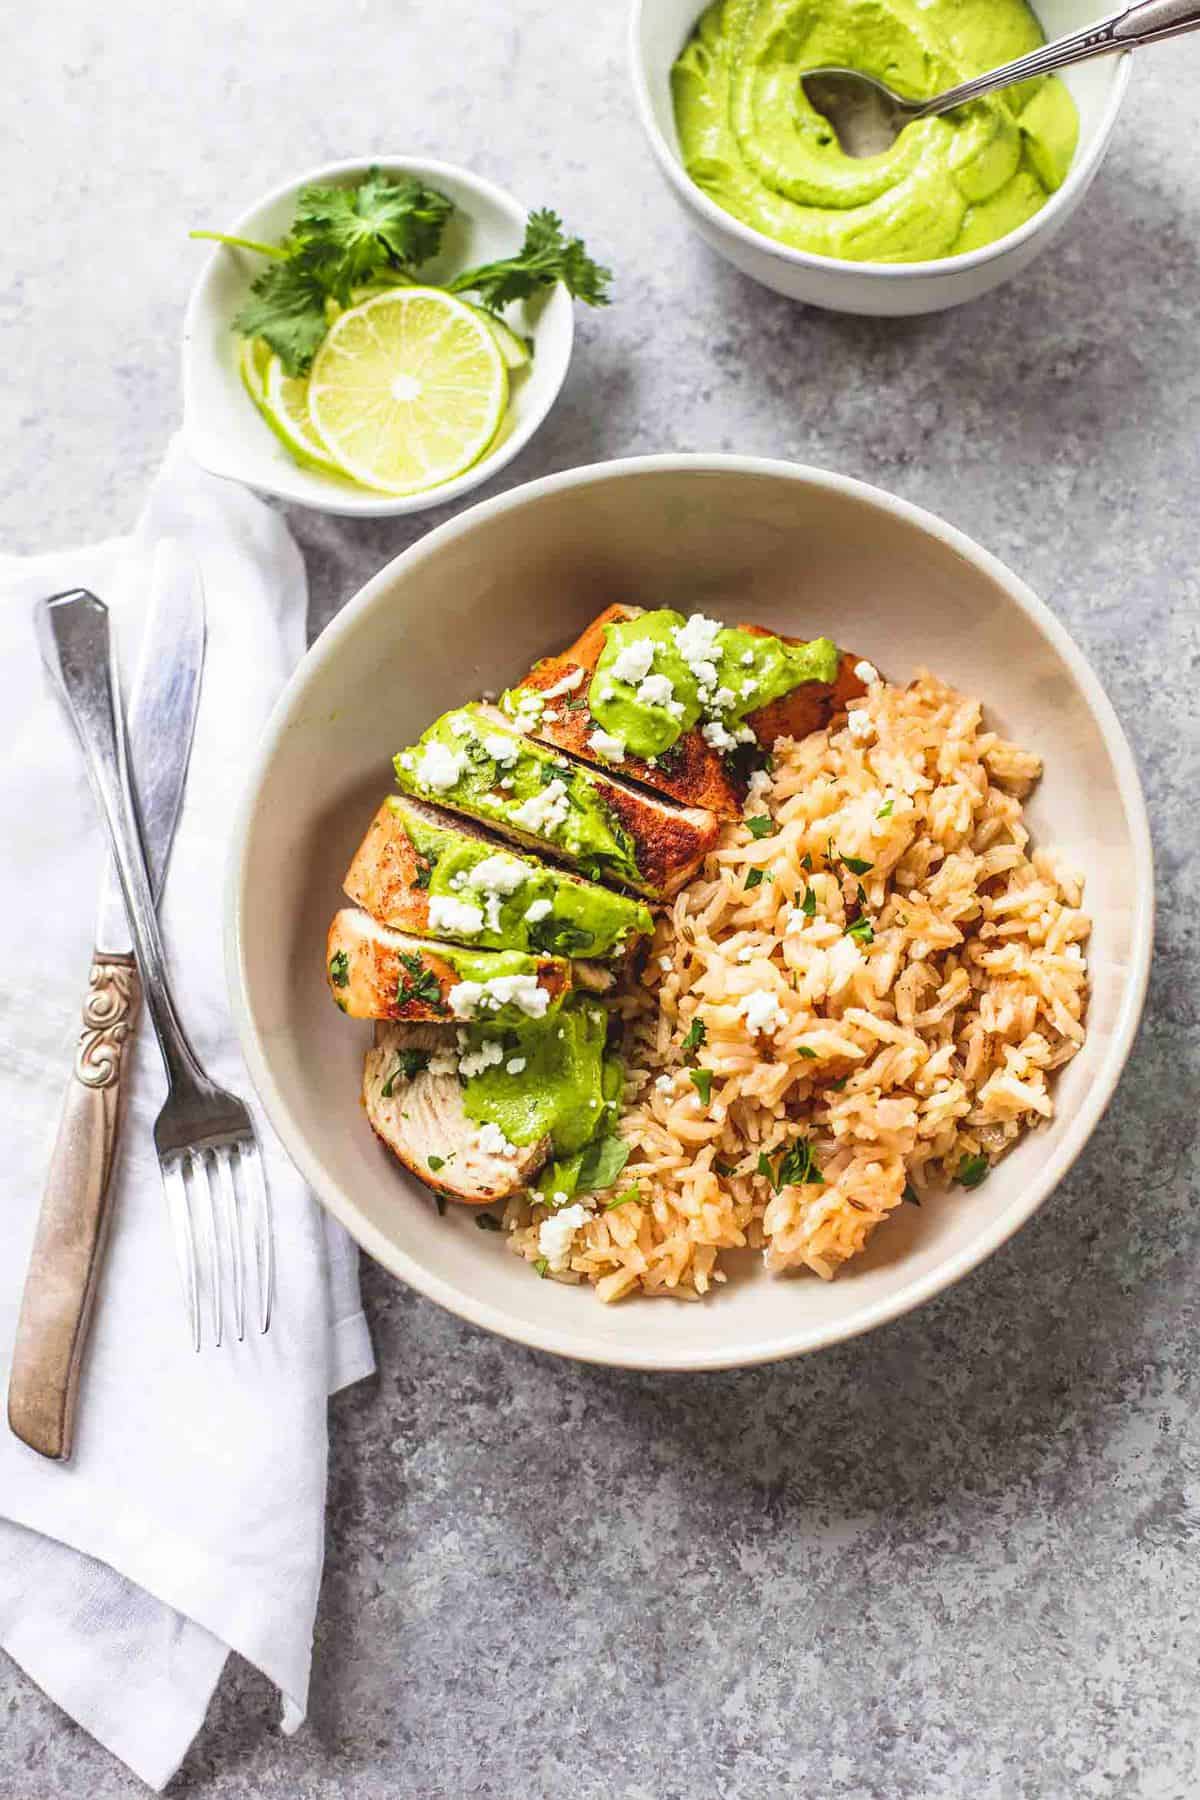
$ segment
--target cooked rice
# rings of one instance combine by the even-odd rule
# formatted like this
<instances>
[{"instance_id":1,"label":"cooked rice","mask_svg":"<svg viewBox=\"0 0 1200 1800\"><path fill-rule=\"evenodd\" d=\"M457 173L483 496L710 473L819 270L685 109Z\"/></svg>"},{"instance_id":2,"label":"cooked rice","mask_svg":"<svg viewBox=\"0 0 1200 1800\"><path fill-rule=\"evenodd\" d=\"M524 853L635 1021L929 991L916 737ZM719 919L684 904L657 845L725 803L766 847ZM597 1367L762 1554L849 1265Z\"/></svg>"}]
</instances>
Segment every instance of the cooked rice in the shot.
<instances>
[{"instance_id":1,"label":"cooked rice","mask_svg":"<svg viewBox=\"0 0 1200 1800\"><path fill-rule=\"evenodd\" d=\"M606 1212L602 1194L556 1279L591 1283L608 1302L636 1291L695 1299L723 1280L720 1252L751 1247L771 1271L807 1269L829 1280L903 1200L904 1192L952 1182L967 1158L995 1158L1054 1112L1048 1077L1081 1047L1087 994L1082 879L1030 845L1021 806L1041 771L1040 760L983 728L981 704L924 673L906 689L876 681L850 723L775 745L773 776L747 804L747 814L774 818L769 836L732 823L702 869L661 919L644 972L621 997L628 1081L620 1130L632 1152L615 1194L637 1187L641 1197ZM822 1180L774 1188L757 1169L761 1152L774 1166L797 1138L808 1137ZM538 1228L547 1211L519 1198L505 1214L511 1249L538 1263ZM685 1070L696 1065L715 1071L706 1106ZM702 1050L684 1054L681 1042L697 1017L707 1030ZM749 996L773 1018L757 1033L744 1015ZM872 943L845 934L860 913L872 920ZM841 858L873 865L857 876ZM750 870L763 871L760 885L745 888Z\"/></svg>"}]
</instances>

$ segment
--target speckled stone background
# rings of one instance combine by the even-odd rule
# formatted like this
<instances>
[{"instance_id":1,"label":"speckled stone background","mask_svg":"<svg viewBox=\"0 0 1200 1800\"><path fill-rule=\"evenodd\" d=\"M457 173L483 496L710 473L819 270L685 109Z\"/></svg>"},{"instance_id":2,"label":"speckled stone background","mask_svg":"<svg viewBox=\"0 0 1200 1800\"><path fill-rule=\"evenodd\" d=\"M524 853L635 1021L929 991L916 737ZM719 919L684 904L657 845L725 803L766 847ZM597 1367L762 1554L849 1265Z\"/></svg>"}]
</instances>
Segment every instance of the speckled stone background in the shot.
<instances>
[{"instance_id":1,"label":"speckled stone background","mask_svg":"<svg viewBox=\"0 0 1200 1800\"><path fill-rule=\"evenodd\" d=\"M631 111L621 0L254 0L163 6L144 0L57 0L5 30L0 526L5 549L49 548L127 527L179 415L178 345L185 294L203 253L183 239L189 224L218 224L297 167L362 151L413 148L478 167L533 203L555 203L617 272L615 307L582 318L574 366L557 411L502 483L631 450L722 449L796 457L863 476L942 513L1019 569L1063 617L1099 671L1134 742L1152 806L1159 870L1158 949L1147 1016L1127 1076L1088 1152L1052 1203L991 1263L920 1314L826 1355L755 1372L661 1380L563 1364L478 1334L368 1267L364 1279L381 1375L334 1402L328 1553L309 1726L284 1741L267 1684L235 1664L173 1792L207 1800L558 1800L861 1800L1190 1799L1199 1793L1200 1438L1197 1167L1198 603L1200 596L1200 41L1146 53L1107 164L1071 233L1021 283L954 315L893 324L820 316L755 288L690 237L654 170ZM6 1800L115 1800L144 1790L6 1663L0 1663L0 1792ZM292 523L310 561L315 631L376 567L440 519L355 524L296 513Z\"/></svg>"}]
</instances>

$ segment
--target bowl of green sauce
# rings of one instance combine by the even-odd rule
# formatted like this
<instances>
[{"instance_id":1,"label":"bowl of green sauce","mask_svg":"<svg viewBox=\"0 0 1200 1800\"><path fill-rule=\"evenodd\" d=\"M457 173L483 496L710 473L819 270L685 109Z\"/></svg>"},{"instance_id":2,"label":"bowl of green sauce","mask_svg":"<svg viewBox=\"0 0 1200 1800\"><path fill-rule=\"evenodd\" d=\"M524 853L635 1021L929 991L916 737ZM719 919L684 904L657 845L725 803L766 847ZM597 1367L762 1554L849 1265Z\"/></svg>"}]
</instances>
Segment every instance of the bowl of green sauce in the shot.
<instances>
[{"instance_id":1,"label":"bowl of green sauce","mask_svg":"<svg viewBox=\"0 0 1200 1800\"><path fill-rule=\"evenodd\" d=\"M1007 0L726 0L632 0L630 51L638 114L660 167L690 221L707 243L744 273L791 298L843 312L895 316L941 310L978 297L1023 270L1058 233L1082 200L1103 159L1130 76L1129 54L1093 60L1057 77L1044 77L906 128L885 155L854 159L842 149L829 122L811 106L801 83L805 72L828 64L855 67L914 97L928 96L1090 22L1098 9L1089 0Z\"/></svg>"}]
</instances>

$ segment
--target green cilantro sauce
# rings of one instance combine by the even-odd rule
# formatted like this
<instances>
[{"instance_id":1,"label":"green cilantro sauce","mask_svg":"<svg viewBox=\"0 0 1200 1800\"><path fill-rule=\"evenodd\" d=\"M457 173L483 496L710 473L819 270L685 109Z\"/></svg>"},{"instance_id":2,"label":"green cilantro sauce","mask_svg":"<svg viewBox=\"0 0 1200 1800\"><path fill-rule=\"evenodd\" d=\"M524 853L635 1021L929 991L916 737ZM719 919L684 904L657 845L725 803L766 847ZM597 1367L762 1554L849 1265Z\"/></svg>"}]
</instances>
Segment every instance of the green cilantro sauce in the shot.
<instances>
[{"instance_id":1,"label":"green cilantro sauce","mask_svg":"<svg viewBox=\"0 0 1200 1800\"><path fill-rule=\"evenodd\" d=\"M393 759L398 785L405 791L435 803L444 801L485 822L506 823L547 844L589 875L634 882L640 879L633 841L604 801L593 773L556 756L553 751L490 720L471 705L446 713L427 729L417 744ZM488 741L506 751L502 759L488 751ZM430 746L438 747L432 765L426 754ZM445 750L454 761L450 764L440 752Z\"/></svg>"},{"instance_id":2,"label":"green cilantro sauce","mask_svg":"<svg viewBox=\"0 0 1200 1800\"><path fill-rule=\"evenodd\" d=\"M450 829L440 829L406 808L402 799L389 802L399 814L407 835L429 870L426 885L430 897L449 897L476 905L484 912L484 927L471 935L471 943L483 947L602 959L620 956L632 935L650 935L654 924L648 907L628 897L566 875ZM511 893L472 886L473 871L498 855L504 856L514 872L524 870L525 878ZM528 918L530 908L541 917Z\"/></svg>"},{"instance_id":3,"label":"green cilantro sauce","mask_svg":"<svg viewBox=\"0 0 1200 1800\"><path fill-rule=\"evenodd\" d=\"M738 0L717 0L703 14L671 74L675 118L684 164L692 179L730 214L785 245L837 258L905 263L960 254L995 241L1036 213L1064 180L1078 141L1078 114L1067 88L1056 78L1039 78L982 99L947 116L912 123L885 154L859 160L843 152L829 122L811 106L800 83L803 72L823 66L848 66L879 78L905 96L926 97L1042 45L1045 36L1025 0Z\"/></svg>"},{"instance_id":4,"label":"green cilantro sauce","mask_svg":"<svg viewBox=\"0 0 1200 1800\"><path fill-rule=\"evenodd\" d=\"M686 624L683 614L662 608L606 627L605 644L587 694L590 711L603 729L620 738L630 752L642 758L662 755L704 715L736 727L747 715L808 681L832 682L837 676L839 657L837 646L827 637L794 647L773 636L761 636L733 627L722 627L714 638L710 659L717 675L713 701L701 702L701 681L676 644L674 633ZM670 702L650 704L637 696L640 683L619 678L614 671L622 653L646 639L655 646L650 672L670 682Z\"/></svg>"},{"instance_id":5,"label":"green cilantro sauce","mask_svg":"<svg viewBox=\"0 0 1200 1800\"><path fill-rule=\"evenodd\" d=\"M546 1021L527 1021L518 1030L499 1033L485 1026L470 1026L467 1035L470 1050L484 1043L501 1041L505 1059L465 1079L463 1099L465 1115L477 1124L493 1123L511 1143L524 1146L550 1134L555 1155L568 1158L593 1139L611 1115L614 1090L612 1059L604 1057L608 1017L602 1005L577 995ZM511 1074L507 1064L524 1058L524 1067ZM615 1091L619 1093L620 1073L617 1063Z\"/></svg>"}]
</instances>

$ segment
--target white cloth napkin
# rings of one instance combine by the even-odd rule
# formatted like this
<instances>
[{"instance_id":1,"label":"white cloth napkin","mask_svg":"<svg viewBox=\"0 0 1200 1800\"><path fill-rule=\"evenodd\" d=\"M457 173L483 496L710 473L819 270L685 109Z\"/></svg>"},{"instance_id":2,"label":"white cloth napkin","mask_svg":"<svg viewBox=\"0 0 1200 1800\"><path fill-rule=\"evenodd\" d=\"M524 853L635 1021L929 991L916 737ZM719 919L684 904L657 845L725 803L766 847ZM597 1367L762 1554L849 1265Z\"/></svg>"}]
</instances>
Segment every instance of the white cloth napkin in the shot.
<instances>
[{"instance_id":1,"label":"white cloth napkin","mask_svg":"<svg viewBox=\"0 0 1200 1800\"><path fill-rule=\"evenodd\" d=\"M113 1226L79 1398L75 1451L69 1465L47 1464L0 1427L0 1643L50 1696L154 1788L167 1783L197 1732L229 1649L242 1653L282 1691L285 1730L304 1719L323 1549L328 1395L374 1366L358 1290L357 1250L317 1206L258 1114L273 1204L278 1262L277 1300L270 1334L192 1353L150 1136L166 1083L146 1017L140 1020L115 1183ZM0 1390L6 1391L17 1313L44 1178L80 1017L104 847L78 750L42 675L32 628L33 600L81 584L110 601L126 669L135 662L142 598L130 552L167 533L186 541L201 563L207 599L207 657L190 774L160 913L181 1013L201 1059L216 1079L255 1103L226 1007L221 938L222 897L230 821L269 707L303 647L307 587L302 560L281 518L239 487L202 474L174 445L133 539L36 559L0 558L0 687L5 697L5 749L0 791L0 913L7 922L5 970L0 986L0 1083L6 1143L0 1165Z\"/></svg>"}]
</instances>

